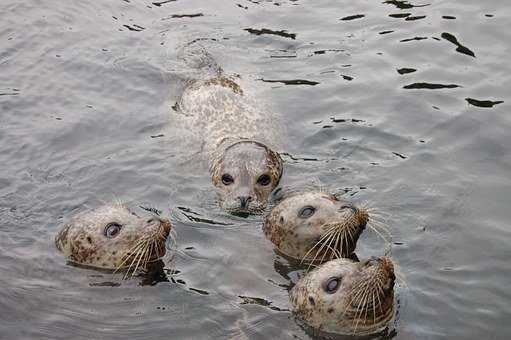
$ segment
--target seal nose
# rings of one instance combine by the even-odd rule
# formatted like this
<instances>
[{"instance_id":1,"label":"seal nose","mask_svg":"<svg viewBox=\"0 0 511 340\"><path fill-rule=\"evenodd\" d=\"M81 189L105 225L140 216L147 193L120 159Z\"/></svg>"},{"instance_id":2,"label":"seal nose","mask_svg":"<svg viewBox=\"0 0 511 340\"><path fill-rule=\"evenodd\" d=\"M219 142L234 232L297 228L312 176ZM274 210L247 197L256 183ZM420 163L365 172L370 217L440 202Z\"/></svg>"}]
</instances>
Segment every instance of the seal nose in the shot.
<instances>
[{"instance_id":1,"label":"seal nose","mask_svg":"<svg viewBox=\"0 0 511 340\"><path fill-rule=\"evenodd\" d=\"M354 205L350 203L346 203L342 205L341 205L340 209L338 210L343 211L348 209L352 211L352 213L357 214L359 211L359 209Z\"/></svg>"},{"instance_id":2,"label":"seal nose","mask_svg":"<svg viewBox=\"0 0 511 340\"><path fill-rule=\"evenodd\" d=\"M367 259L367 260L363 262L363 265L366 267L377 265L381 263L383 261L380 258L373 256Z\"/></svg>"},{"instance_id":3,"label":"seal nose","mask_svg":"<svg viewBox=\"0 0 511 340\"><path fill-rule=\"evenodd\" d=\"M250 196L240 196L238 197L240 201L240 205L242 209L246 209L247 207L251 200L252 202L252 197Z\"/></svg>"}]
</instances>

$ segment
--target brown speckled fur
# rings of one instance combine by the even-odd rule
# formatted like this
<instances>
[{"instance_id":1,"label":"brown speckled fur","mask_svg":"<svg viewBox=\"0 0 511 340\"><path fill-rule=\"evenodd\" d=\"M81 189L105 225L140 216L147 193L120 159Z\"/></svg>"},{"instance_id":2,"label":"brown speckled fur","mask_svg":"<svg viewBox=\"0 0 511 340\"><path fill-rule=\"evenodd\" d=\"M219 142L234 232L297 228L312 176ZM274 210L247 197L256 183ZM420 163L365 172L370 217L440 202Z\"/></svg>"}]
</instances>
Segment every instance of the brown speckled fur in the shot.
<instances>
[{"instance_id":1,"label":"brown speckled fur","mask_svg":"<svg viewBox=\"0 0 511 340\"><path fill-rule=\"evenodd\" d=\"M155 259L165 254L165 242L171 229L170 221L154 216L137 217L125 206L121 204L113 204L101 207L95 210L79 214L66 223L55 238L55 245L71 262L92 267L111 269L117 269L122 263L124 255L129 251L143 238L147 238L159 245L160 254L153 254ZM119 223L122 227L118 235L112 238L107 238L104 233L106 226L111 223Z\"/></svg>"},{"instance_id":2,"label":"brown speckled fur","mask_svg":"<svg viewBox=\"0 0 511 340\"><path fill-rule=\"evenodd\" d=\"M394 316L394 276L393 265L390 259L384 257L357 262L346 259L340 259L329 261L310 272L300 279L290 292L290 301L293 313L301 320L315 329L330 333L362 335L375 333L385 327ZM369 308L372 300L368 299L361 302L356 298L361 296L357 291L362 284L368 287L375 287L379 281L383 285L376 289L379 301L383 302L373 308ZM336 291L326 292L327 283L334 278L340 283ZM369 309L369 313L360 314L359 310L365 310L366 304Z\"/></svg>"},{"instance_id":3,"label":"brown speckled fur","mask_svg":"<svg viewBox=\"0 0 511 340\"><path fill-rule=\"evenodd\" d=\"M333 199L332 196L320 191L310 191L300 193L284 198L275 205L266 217L263 226L263 231L267 239L271 241L279 251L286 255L297 259L310 261L316 258L314 262L329 260L337 256L331 248L338 250L342 257L348 257L354 252L358 238L364 229L368 219L368 214L363 208L357 208L355 212L349 208L342 211L341 207L350 203ZM310 251L325 234L333 228L350 230L352 234L342 245L339 241L336 248L332 243L330 248L324 246L322 250L320 244ZM308 218L299 217L300 210L306 206L314 207L315 214Z\"/></svg>"}]
</instances>

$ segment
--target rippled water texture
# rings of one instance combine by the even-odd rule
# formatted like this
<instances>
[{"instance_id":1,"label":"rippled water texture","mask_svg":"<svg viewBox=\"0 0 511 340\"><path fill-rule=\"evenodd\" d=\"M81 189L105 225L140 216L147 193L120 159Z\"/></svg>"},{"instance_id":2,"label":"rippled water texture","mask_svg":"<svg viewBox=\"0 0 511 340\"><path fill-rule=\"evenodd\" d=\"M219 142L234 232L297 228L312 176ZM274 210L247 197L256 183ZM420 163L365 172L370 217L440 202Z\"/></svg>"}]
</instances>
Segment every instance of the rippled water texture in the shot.
<instances>
[{"instance_id":1,"label":"rippled water texture","mask_svg":"<svg viewBox=\"0 0 511 340\"><path fill-rule=\"evenodd\" d=\"M393 235L391 253L408 283L398 288L400 303L395 339L509 339L510 302L511 138L510 94L511 12L508 0L427 0L411 3L400 1L183 1L100 1L2 0L0 9L0 339L135 339L310 338L290 315L286 286L298 273L274 253L262 234L260 218L231 218L218 209L206 169L196 156L179 147L183 132L173 126L171 111L186 72L176 61L176 48L198 38L229 74L239 74L249 85L248 91L271 106L283 120L285 172L282 184L297 186L314 182L385 211ZM158 208L173 219L180 241L173 281L141 286L139 280L121 281L113 275L69 266L53 246L53 238L65 216L116 198ZM375 234L366 231L359 242L358 257L384 254L384 246Z\"/></svg>"}]
</instances>

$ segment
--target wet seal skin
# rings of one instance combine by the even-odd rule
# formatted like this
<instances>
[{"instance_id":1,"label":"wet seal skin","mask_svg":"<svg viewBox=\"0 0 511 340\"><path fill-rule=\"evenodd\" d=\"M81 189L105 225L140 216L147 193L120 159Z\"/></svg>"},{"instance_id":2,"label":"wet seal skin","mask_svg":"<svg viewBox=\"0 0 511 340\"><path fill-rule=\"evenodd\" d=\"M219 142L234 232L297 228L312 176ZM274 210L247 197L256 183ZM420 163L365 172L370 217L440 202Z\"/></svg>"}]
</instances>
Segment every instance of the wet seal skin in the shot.
<instances>
[{"instance_id":1,"label":"wet seal skin","mask_svg":"<svg viewBox=\"0 0 511 340\"><path fill-rule=\"evenodd\" d=\"M365 228L369 219L368 211L364 208L356 206L349 202L339 199L335 196L321 191L309 191L307 192L293 192L276 195L276 203L265 218L263 228L266 238L274 244L278 251L289 257L310 263L321 263L336 258L352 257L356 247L357 240Z\"/></svg>"},{"instance_id":2,"label":"wet seal skin","mask_svg":"<svg viewBox=\"0 0 511 340\"><path fill-rule=\"evenodd\" d=\"M277 186L283 173L283 161L273 146L278 138L279 133L276 120L270 112L266 111L256 99L249 97L235 79L225 75L222 69L205 49L199 46L187 46L182 53L182 58L191 67L202 71L198 79L189 82L184 90L176 107L183 117L187 117L191 122L189 129L201 140L203 152L207 158L212 181L217 190L220 206L228 212L239 215L257 214L263 212L266 208L270 194Z\"/></svg>"},{"instance_id":3,"label":"wet seal skin","mask_svg":"<svg viewBox=\"0 0 511 340\"><path fill-rule=\"evenodd\" d=\"M290 292L291 309L298 320L316 332L331 334L357 335L358 336L374 334L383 331L394 317L394 285L395 279L393 262L387 257L373 257L361 262L356 262L346 259L338 259L327 262L313 270L300 279Z\"/></svg>"},{"instance_id":4,"label":"wet seal skin","mask_svg":"<svg viewBox=\"0 0 511 340\"><path fill-rule=\"evenodd\" d=\"M140 269L145 270L151 264L157 261L166 254L166 241L172 229L170 221L148 211L144 211L144 215L140 216L123 204L115 203L100 207L94 210L80 213L69 220L62 228L55 238L55 245L72 264L93 268L125 271L125 279L131 273L132 277Z\"/></svg>"}]
</instances>

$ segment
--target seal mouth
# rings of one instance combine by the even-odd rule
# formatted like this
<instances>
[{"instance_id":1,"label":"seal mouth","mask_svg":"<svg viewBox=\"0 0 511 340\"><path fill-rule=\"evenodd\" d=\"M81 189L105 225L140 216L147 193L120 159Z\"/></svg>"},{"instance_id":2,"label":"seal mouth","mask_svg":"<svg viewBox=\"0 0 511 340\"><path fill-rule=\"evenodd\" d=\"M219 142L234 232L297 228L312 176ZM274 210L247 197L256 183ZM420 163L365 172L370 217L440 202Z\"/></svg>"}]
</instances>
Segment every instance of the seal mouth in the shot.
<instances>
[{"instance_id":1,"label":"seal mouth","mask_svg":"<svg viewBox=\"0 0 511 340\"><path fill-rule=\"evenodd\" d=\"M126 270L124 278L133 277L138 270L141 269L145 270L148 264L158 261L158 260L166 255L166 241L170 234L173 241L175 238L172 232L172 226L169 220L157 217L155 218L160 224L151 232L146 233L136 241L132 247L126 251L115 271Z\"/></svg>"},{"instance_id":2,"label":"seal mouth","mask_svg":"<svg viewBox=\"0 0 511 340\"><path fill-rule=\"evenodd\" d=\"M376 258L372 258L360 263L360 279L355 282L348 298L348 302L344 315L351 320L352 328L353 332L358 334L362 332L367 333L372 333L377 331L382 327L393 317L394 311L394 287L395 277L393 263L389 258L385 257Z\"/></svg>"},{"instance_id":3,"label":"seal mouth","mask_svg":"<svg viewBox=\"0 0 511 340\"><path fill-rule=\"evenodd\" d=\"M245 218L249 217L251 215L261 214L265 212L266 208L263 206L259 206L259 204L254 204L252 201L252 204L247 204L249 205L242 207L244 206L238 205L240 206L233 207L226 209L230 214L240 217Z\"/></svg>"},{"instance_id":4,"label":"seal mouth","mask_svg":"<svg viewBox=\"0 0 511 340\"><path fill-rule=\"evenodd\" d=\"M307 252L302 258L301 262L318 263L322 263L326 261L338 258L347 258L355 251L356 245L359 237L365 228L368 221L368 214L363 208L352 207L350 215L342 220L332 223L326 223L321 226L322 233L311 242L311 246Z\"/></svg>"}]
</instances>

